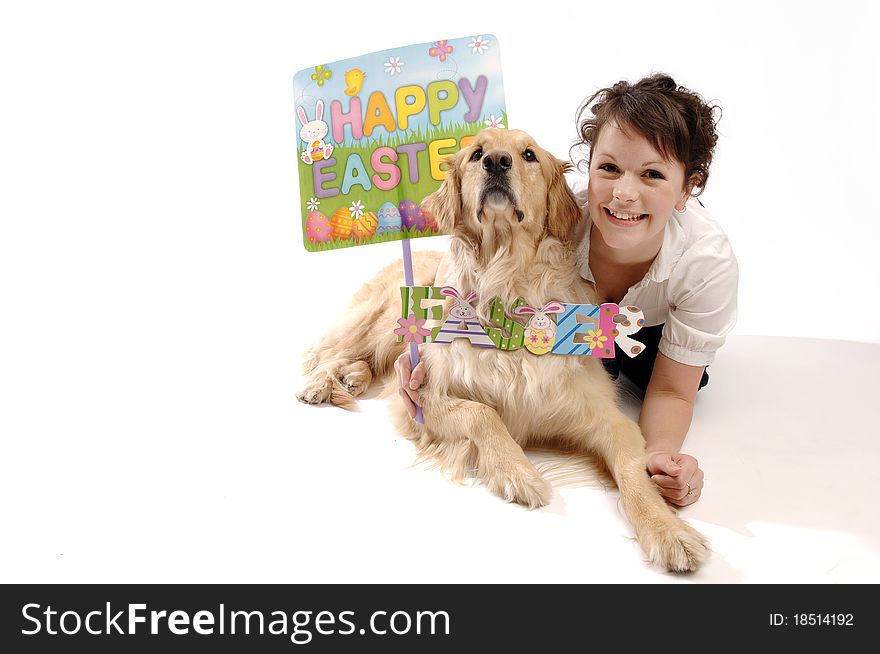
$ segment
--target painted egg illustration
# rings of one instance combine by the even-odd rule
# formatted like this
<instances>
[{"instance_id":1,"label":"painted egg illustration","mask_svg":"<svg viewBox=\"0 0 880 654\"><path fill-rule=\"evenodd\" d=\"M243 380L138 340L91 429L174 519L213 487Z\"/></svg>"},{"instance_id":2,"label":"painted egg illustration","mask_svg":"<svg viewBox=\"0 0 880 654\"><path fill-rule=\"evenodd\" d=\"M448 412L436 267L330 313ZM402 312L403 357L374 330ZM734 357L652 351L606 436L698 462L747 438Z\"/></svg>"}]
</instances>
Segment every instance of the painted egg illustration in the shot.
<instances>
[{"instance_id":1,"label":"painted egg illustration","mask_svg":"<svg viewBox=\"0 0 880 654\"><path fill-rule=\"evenodd\" d=\"M365 212L363 215L355 219L352 228L352 236L357 240L365 240L370 238L375 234L378 227L378 217L376 212Z\"/></svg>"},{"instance_id":2,"label":"painted egg illustration","mask_svg":"<svg viewBox=\"0 0 880 654\"><path fill-rule=\"evenodd\" d=\"M426 199L421 205L420 210L420 222L418 228L426 231L439 232L439 228L434 216L430 210L429 203Z\"/></svg>"},{"instance_id":3,"label":"painted egg illustration","mask_svg":"<svg viewBox=\"0 0 880 654\"><path fill-rule=\"evenodd\" d=\"M417 204L410 200L404 200L399 205L399 210L402 226L408 230L419 229L418 225L419 219L419 208Z\"/></svg>"},{"instance_id":4,"label":"painted egg illustration","mask_svg":"<svg viewBox=\"0 0 880 654\"><path fill-rule=\"evenodd\" d=\"M400 213L396 205L390 202L385 202L379 208L377 213L378 223L376 234L382 234L400 231L402 222Z\"/></svg>"},{"instance_id":5,"label":"painted egg illustration","mask_svg":"<svg viewBox=\"0 0 880 654\"><path fill-rule=\"evenodd\" d=\"M332 231L332 235L334 239L348 239L351 234L353 224L353 220L350 211L347 207L343 206L336 210L330 219L329 223Z\"/></svg>"},{"instance_id":6,"label":"painted egg illustration","mask_svg":"<svg viewBox=\"0 0 880 654\"><path fill-rule=\"evenodd\" d=\"M314 141L311 145L311 156L314 161L320 161L324 157L321 141Z\"/></svg>"},{"instance_id":7,"label":"painted egg illustration","mask_svg":"<svg viewBox=\"0 0 880 654\"><path fill-rule=\"evenodd\" d=\"M319 211L313 211L308 214L306 221L306 232L307 238L310 243L325 243L329 241L331 237L332 231L329 220Z\"/></svg>"}]
</instances>

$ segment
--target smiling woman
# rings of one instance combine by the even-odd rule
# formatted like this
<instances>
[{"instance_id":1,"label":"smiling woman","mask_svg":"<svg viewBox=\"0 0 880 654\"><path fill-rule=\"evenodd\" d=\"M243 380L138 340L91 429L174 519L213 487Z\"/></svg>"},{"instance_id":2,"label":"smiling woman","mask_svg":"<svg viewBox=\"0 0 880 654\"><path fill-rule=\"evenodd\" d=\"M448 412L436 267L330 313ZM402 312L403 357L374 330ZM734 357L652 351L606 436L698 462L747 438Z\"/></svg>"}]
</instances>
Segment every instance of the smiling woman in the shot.
<instances>
[{"instance_id":1,"label":"smiling woman","mask_svg":"<svg viewBox=\"0 0 880 654\"><path fill-rule=\"evenodd\" d=\"M594 285L601 301L637 305L643 309L647 326L639 334L647 349L637 360L618 356L606 366L613 376L624 375L645 395L639 422L647 443L649 473L668 501L678 505L690 504L701 496L704 475L694 458L679 452L691 422L696 392L708 383L706 368L736 322L738 266L725 233L696 198L705 186L717 138L715 127L717 108L663 74L656 74L633 84L623 81L597 92L585 102L579 114L580 142L590 148L588 186L580 189L579 198L586 203L584 235L578 250L580 274Z\"/></svg>"}]
</instances>

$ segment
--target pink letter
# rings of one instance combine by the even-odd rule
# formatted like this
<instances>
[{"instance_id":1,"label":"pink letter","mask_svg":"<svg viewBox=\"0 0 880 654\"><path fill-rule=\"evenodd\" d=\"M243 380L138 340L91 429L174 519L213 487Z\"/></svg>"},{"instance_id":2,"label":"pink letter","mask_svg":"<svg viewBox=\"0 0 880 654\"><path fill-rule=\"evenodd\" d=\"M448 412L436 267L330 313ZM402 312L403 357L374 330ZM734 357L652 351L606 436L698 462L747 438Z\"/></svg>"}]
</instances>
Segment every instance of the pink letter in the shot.
<instances>
[{"instance_id":1,"label":"pink letter","mask_svg":"<svg viewBox=\"0 0 880 654\"><path fill-rule=\"evenodd\" d=\"M350 125L353 140L360 140L363 136L363 118L361 112L360 98L356 96L350 99L350 109L348 113L342 113L341 101L335 100L331 103L331 120L333 128L333 139L338 143L344 142L344 128L346 124Z\"/></svg>"},{"instance_id":2,"label":"pink letter","mask_svg":"<svg viewBox=\"0 0 880 654\"><path fill-rule=\"evenodd\" d=\"M372 167L377 173L372 176L372 180L378 189L385 191L395 188L399 184L401 177L400 169L393 163L387 163L382 161L382 157L387 157L391 162L395 162L399 159L397 153L391 148L386 146L378 148L372 153L371 160ZM384 173L389 175L387 182L380 177L379 173Z\"/></svg>"}]
</instances>

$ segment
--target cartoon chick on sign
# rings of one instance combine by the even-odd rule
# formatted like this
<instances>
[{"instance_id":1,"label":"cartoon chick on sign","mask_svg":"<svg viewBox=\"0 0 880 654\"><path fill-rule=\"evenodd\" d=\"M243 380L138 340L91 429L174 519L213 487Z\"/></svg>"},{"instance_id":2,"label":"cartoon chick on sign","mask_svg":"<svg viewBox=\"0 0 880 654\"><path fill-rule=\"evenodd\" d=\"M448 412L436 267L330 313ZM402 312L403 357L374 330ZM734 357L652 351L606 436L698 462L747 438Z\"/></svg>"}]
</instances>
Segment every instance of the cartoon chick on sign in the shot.
<instances>
[{"instance_id":1,"label":"cartoon chick on sign","mask_svg":"<svg viewBox=\"0 0 880 654\"><path fill-rule=\"evenodd\" d=\"M353 68L345 73L345 80L347 87L344 91L345 94L352 97L358 95L362 88L366 75L364 72L357 68Z\"/></svg>"}]
</instances>

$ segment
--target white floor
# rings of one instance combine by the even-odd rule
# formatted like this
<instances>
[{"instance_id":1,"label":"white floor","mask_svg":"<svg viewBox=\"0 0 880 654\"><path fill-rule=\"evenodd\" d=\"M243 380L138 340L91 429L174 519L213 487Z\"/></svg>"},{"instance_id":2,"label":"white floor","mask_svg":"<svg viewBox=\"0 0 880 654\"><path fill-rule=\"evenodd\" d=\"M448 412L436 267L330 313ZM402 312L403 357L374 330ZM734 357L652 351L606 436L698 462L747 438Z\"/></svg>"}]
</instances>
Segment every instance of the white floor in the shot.
<instances>
[{"instance_id":1,"label":"white floor","mask_svg":"<svg viewBox=\"0 0 880 654\"><path fill-rule=\"evenodd\" d=\"M691 576L674 576L647 565L618 506L616 489L558 483L552 505L532 512L498 500L482 487L455 486L434 470L412 466L414 449L391 429L381 400L364 400L360 413L301 405L293 399L294 383L280 384L263 370L249 380L243 352L198 374L216 376L213 388L190 384L186 370L170 371L164 386L132 398L125 381L90 406L77 402L50 407L17 407L19 413L32 410L33 428L7 447L2 508L4 531L0 561L0 582L546 582L679 583L880 582L880 527L876 503L880 493L877 393L873 382L880 365L880 346L847 342L732 336L711 368L711 386L701 392L687 447L707 472L704 498L681 514L712 540L714 556L704 569ZM282 377L290 361L266 363ZM76 438L65 432L63 424L77 424ZM224 365L239 373L233 383Z\"/></svg>"}]
</instances>

